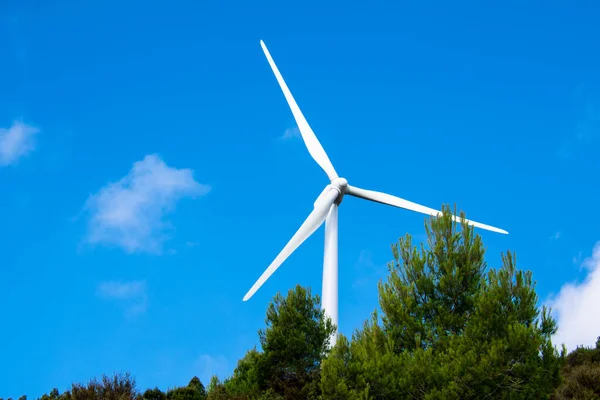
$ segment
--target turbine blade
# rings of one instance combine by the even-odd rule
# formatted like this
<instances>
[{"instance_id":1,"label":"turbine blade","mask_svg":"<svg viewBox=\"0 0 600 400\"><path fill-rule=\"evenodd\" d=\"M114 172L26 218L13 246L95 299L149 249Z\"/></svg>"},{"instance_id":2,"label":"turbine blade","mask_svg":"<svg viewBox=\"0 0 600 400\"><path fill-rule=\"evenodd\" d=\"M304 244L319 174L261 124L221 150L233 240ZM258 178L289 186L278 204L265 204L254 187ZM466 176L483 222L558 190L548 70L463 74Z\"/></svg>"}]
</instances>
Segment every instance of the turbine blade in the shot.
<instances>
[{"instance_id":1,"label":"turbine blade","mask_svg":"<svg viewBox=\"0 0 600 400\"><path fill-rule=\"evenodd\" d=\"M434 209L411 202L392 195L374 191L362 189L355 187L348 186L347 194L364 199L401 208L436 217L442 215L442 212ZM508 232L502 229L470 220L466 219L466 222L476 227L491 231L504 234L508 234ZM461 221L459 217L453 215L453 220L460 223Z\"/></svg>"},{"instance_id":2,"label":"turbine blade","mask_svg":"<svg viewBox=\"0 0 600 400\"><path fill-rule=\"evenodd\" d=\"M326 153L302 113L284 80L268 50L262 39L260 43L264 53L282 90L295 119L304 142L309 152L312 157L326 173L329 177L330 181L338 177L336 172Z\"/></svg>"},{"instance_id":3,"label":"turbine blade","mask_svg":"<svg viewBox=\"0 0 600 400\"><path fill-rule=\"evenodd\" d=\"M314 208L316 208L322 199L327 197L327 195L332 188L330 185L327 185L315 201L313 205Z\"/></svg>"},{"instance_id":4,"label":"turbine blade","mask_svg":"<svg viewBox=\"0 0 600 400\"><path fill-rule=\"evenodd\" d=\"M260 277L244 297L243 301L250 299L254 294L288 257L310 236L322 225L326 218L331 206L339 195L338 190L331 189L319 202L298 230L275 259Z\"/></svg>"}]
</instances>

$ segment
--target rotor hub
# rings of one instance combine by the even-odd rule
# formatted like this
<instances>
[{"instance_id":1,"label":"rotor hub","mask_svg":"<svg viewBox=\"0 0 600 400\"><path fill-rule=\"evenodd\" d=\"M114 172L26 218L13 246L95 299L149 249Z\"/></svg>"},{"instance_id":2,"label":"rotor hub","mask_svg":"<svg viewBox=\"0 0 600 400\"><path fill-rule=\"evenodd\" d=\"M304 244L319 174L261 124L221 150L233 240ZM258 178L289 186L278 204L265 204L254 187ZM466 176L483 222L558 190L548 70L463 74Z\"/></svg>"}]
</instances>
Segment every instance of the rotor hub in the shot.
<instances>
[{"instance_id":1,"label":"rotor hub","mask_svg":"<svg viewBox=\"0 0 600 400\"><path fill-rule=\"evenodd\" d=\"M338 177L331 181L331 186L332 186L337 189L342 193L340 194L344 194L347 192L348 182L345 178Z\"/></svg>"},{"instance_id":2,"label":"rotor hub","mask_svg":"<svg viewBox=\"0 0 600 400\"><path fill-rule=\"evenodd\" d=\"M344 178L338 177L331 181L331 187L335 189L339 192L339 195L335 202L335 203L339 205L342 201L343 197L347 192L348 186L348 181Z\"/></svg>"}]
</instances>

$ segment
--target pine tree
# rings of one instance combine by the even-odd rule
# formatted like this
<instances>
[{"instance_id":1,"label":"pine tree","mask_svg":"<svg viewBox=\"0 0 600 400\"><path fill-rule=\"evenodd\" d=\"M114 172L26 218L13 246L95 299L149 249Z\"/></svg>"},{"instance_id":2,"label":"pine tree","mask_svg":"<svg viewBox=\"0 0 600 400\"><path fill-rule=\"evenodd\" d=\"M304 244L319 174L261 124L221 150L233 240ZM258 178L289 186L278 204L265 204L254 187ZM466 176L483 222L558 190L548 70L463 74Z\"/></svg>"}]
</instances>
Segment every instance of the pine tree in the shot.
<instances>
[{"instance_id":1,"label":"pine tree","mask_svg":"<svg viewBox=\"0 0 600 400\"><path fill-rule=\"evenodd\" d=\"M415 248L408 234L392 247L394 260L389 266L389 277L379 285L381 319L376 312L362 329L355 333L347 349L344 340L340 342L323 365L321 388L325 399L360 398L393 399L402 398L425 399L547 399L560 381L561 357L552 345L551 337L556 331L556 324L545 308L539 309L531 272L517 270L513 252L502 255L502 268L488 270L482 241L472 228L464 225L458 230L448 207L444 207L442 217L430 219L426 226L428 241ZM348 390L346 394L338 396L346 386Z\"/></svg>"},{"instance_id":2,"label":"pine tree","mask_svg":"<svg viewBox=\"0 0 600 400\"><path fill-rule=\"evenodd\" d=\"M258 332L263 352L260 367L260 373L264 380L265 388L271 390L287 399L303 399L317 397L321 361L329 345L330 335L334 332L334 328L329 318L325 318L324 313L320 306L320 299L318 295L312 296L310 289L306 289L298 285L295 289L289 291L285 298L278 293L268 307L266 321L266 328Z\"/></svg>"}]
</instances>

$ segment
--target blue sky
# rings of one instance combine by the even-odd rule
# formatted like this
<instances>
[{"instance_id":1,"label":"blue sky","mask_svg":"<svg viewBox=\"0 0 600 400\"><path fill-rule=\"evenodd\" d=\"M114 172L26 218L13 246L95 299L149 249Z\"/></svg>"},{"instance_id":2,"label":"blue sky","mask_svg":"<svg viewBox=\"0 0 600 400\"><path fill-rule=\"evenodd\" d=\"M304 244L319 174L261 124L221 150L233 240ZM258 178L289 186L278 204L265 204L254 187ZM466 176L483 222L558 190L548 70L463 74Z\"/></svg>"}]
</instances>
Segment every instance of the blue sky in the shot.
<instances>
[{"instance_id":1,"label":"blue sky","mask_svg":"<svg viewBox=\"0 0 600 400\"><path fill-rule=\"evenodd\" d=\"M438 2L412 4L333 2L224 2L59 1L12 1L0 5L0 257L0 396L37 395L111 371L131 371L141 387L181 385L197 374L205 383L212 373L227 376L245 351L258 343L257 330L264 326L265 308L274 294L300 283L321 292L323 228L304 244L246 304L241 299L307 216L327 180L294 131L295 122L258 43L263 39L337 171L354 185L390 193L432 207L456 203L470 218L509 230L509 236L479 230L487 247L489 266L500 266L500 251L515 250L519 267L533 270L541 302L554 305L561 326L557 342L592 344L600 333L597 305L600 300L599 194L600 90L599 7L594 3L502 2L501 6ZM377 305L376 283L392 258L390 245L407 232L422 241L424 216L348 197L340 208L340 330L350 335Z\"/></svg>"}]
</instances>

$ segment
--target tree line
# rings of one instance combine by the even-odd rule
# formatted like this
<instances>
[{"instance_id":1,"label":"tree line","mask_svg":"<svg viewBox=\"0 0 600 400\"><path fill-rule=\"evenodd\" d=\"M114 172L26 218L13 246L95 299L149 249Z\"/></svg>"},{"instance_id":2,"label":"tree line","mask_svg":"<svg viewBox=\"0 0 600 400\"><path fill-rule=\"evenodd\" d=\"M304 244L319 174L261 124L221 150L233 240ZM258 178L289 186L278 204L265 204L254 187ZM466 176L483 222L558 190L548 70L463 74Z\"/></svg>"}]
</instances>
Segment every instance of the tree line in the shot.
<instances>
[{"instance_id":1,"label":"tree line","mask_svg":"<svg viewBox=\"0 0 600 400\"><path fill-rule=\"evenodd\" d=\"M480 236L475 234L473 228L453 222L449 207L444 207L442 217L429 219L426 224L427 241L415 247L409 234L392 246L394 261L388 264L388 276L378 283L380 312L374 311L369 319L349 337L339 334L336 345L330 349L329 338L335 328L320 308L320 298L308 288L297 286L285 295L277 294L268 306L264 328L259 331L260 349L250 349L238 363L232 375L223 381L213 376L207 387L194 376L188 385L163 391L157 388L140 391L130 374L116 374L83 384L75 383L62 394L56 388L38 400L219 400L316 399L331 400L392 399L600 399L600 336L594 348L580 347L568 354L564 346L559 349L550 339L557 330L557 324L545 306L539 307L532 272L517 269L515 255L511 251L501 255L502 266L489 269L484 258L485 249Z\"/></svg>"}]
</instances>

